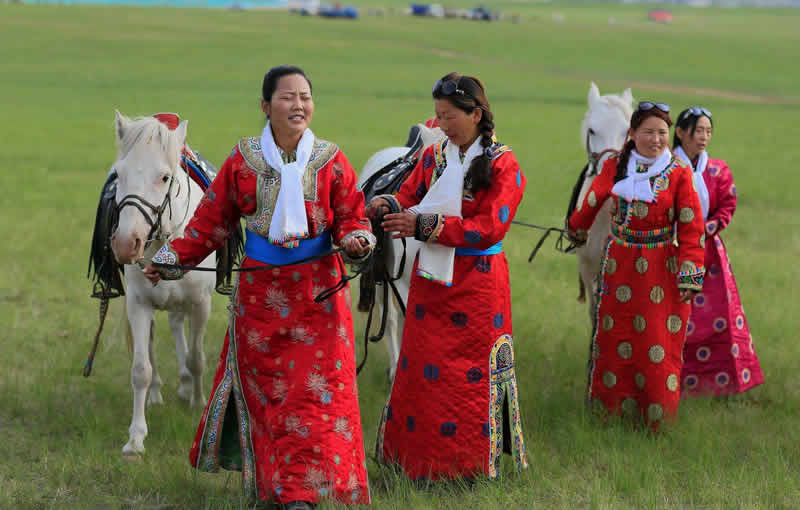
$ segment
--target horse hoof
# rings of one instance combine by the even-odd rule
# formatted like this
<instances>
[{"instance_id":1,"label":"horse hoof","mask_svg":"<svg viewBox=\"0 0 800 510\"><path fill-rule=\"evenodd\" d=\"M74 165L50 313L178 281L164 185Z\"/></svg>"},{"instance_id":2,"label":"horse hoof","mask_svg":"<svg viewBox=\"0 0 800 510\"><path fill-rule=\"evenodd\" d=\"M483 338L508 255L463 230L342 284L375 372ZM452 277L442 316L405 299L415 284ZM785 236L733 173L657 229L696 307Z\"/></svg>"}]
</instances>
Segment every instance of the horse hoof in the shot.
<instances>
[{"instance_id":1,"label":"horse hoof","mask_svg":"<svg viewBox=\"0 0 800 510\"><path fill-rule=\"evenodd\" d=\"M162 405L164 402L162 396L160 392L150 392L147 399L147 406L156 405Z\"/></svg>"},{"instance_id":2,"label":"horse hoof","mask_svg":"<svg viewBox=\"0 0 800 510\"><path fill-rule=\"evenodd\" d=\"M139 446L134 445L130 440L122 449L122 455L123 459L130 461L141 461L141 454L143 454L145 449L144 449L143 445Z\"/></svg>"}]
</instances>

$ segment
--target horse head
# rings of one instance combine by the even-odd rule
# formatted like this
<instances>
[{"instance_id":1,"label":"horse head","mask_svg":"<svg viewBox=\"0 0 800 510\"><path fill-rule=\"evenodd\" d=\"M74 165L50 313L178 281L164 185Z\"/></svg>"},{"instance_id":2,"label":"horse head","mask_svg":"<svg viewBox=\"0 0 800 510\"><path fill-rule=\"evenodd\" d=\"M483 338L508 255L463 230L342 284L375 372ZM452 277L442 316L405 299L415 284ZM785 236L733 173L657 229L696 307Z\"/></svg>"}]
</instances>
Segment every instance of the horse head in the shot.
<instances>
[{"instance_id":1,"label":"horse head","mask_svg":"<svg viewBox=\"0 0 800 510\"><path fill-rule=\"evenodd\" d=\"M588 95L588 108L581 125L581 142L585 147L589 160L607 149L620 150L625 142L633 109L632 105L633 99L631 89L627 89L621 94L609 94L601 96L598 87L592 81Z\"/></svg>"},{"instance_id":2,"label":"horse head","mask_svg":"<svg viewBox=\"0 0 800 510\"><path fill-rule=\"evenodd\" d=\"M188 121L183 121L173 130L154 117L128 118L117 111L115 122L118 154L112 169L118 176L116 199L118 211L118 224L111 237L111 246L117 261L122 264L132 264L143 258L145 247L150 240L161 237L173 227L170 220L173 216L173 199L182 184L177 182L181 154L185 141Z\"/></svg>"}]
</instances>

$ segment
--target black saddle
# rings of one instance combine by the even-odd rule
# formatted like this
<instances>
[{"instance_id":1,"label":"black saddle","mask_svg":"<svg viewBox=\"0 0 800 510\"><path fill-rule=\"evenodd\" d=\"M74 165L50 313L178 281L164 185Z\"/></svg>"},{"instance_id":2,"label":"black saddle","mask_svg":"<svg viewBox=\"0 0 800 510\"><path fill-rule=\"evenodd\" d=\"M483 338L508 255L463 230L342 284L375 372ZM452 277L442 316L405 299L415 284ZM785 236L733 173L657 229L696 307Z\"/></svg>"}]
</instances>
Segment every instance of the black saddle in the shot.
<instances>
[{"instance_id":1,"label":"black saddle","mask_svg":"<svg viewBox=\"0 0 800 510\"><path fill-rule=\"evenodd\" d=\"M408 152L402 156L389 163L375 173L361 186L365 196L365 202L368 203L373 197L383 194L391 194L397 192L416 165L421 153L423 142L419 126L415 125L410 130L408 138L405 146L409 148Z\"/></svg>"}]
</instances>

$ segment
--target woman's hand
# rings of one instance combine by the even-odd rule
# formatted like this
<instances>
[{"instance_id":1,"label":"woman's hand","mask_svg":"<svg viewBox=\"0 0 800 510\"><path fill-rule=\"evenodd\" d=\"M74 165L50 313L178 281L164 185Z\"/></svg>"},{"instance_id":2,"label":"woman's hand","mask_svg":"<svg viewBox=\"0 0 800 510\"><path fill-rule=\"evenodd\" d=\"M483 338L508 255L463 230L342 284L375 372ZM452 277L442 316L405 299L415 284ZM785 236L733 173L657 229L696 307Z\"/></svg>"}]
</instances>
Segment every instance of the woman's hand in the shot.
<instances>
[{"instance_id":1,"label":"woman's hand","mask_svg":"<svg viewBox=\"0 0 800 510\"><path fill-rule=\"evenodd\" d=\"M158 284L162 277L160 271L151 264L147 264L142 270L145 277L155 286Z\"/></svg>"},{"instance_id":2,"label":"woman's hand","mask_svg":"<svg viewBox=\"0 0 800 510\"><path fill-rule=\"evenodd\" d=\"M393 233L392 238L414 237L416 228L416 214L408 211L404 211L399 213L387 214L384 216L384 220L381 226L387 232Z\"/></svg>"},{"instance_id":3,"label":"woman's hand","mask_svg":"<svg viewBox=\"0 0 800 510\"><path fill-rule=\"evenodd\" d=\"M680 302L687 302L691 301L698 291L690 289L680 289L679 292Z\"/></svg>"},{"instance_id":4,"label":"woman's hand","mask_svg":"<svg viewBox=\"0 0 800 510\"><path fill-rule=\"evenodd\" d=\"M367 206L365 212L366 216L371 219L384 215L390 211L390 208L387 201L385 199L378 197L374 197Z\"/></svg>"},{"instance_id":5,"label":"woman's hand","mask_svg":"<svg viewBox=\"0 0 800 510\"><path fill-rule=\"evenodd\" d=\"M355 236L344 240L344 250L351 258L360 258L367 254L370 249L368 240L363 237Z\"/></svg>"}]
</instances>

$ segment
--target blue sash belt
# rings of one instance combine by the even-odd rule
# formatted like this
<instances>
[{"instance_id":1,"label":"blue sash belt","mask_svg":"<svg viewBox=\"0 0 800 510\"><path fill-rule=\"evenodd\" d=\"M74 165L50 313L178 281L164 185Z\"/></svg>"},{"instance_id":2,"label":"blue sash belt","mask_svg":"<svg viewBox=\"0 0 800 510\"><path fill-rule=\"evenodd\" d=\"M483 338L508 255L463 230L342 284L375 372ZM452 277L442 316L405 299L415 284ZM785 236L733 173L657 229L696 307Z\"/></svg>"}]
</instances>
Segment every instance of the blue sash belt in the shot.
<instances>
[{"instance_id":1,"label":"blue sash belt","mask_svg":"<svg viewBox=\"0 0 800 510\"><path fill-rule=\"evenodd\" d=\"M486 249L482 250L471 248L455 248L455 255L479 256L488 255L493 255L498 254L502 252L502 240L494 245Z\"/></svg>"},{"instance_id":2,"label":"blue sash belt","mask_svg":"<svg viewBox=\"0 0 800 510\"><path fill-rule=\"evenodd\" d=\"M299 246L295 248L284 248L270 243L266 238L247 229L246 231L245 254L250 258L266 264L277 265L291 264L303 259L322 254L333 249L330 232L326 232L316 237L299 241Z\"/></svg>"}]
</instances>

